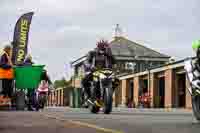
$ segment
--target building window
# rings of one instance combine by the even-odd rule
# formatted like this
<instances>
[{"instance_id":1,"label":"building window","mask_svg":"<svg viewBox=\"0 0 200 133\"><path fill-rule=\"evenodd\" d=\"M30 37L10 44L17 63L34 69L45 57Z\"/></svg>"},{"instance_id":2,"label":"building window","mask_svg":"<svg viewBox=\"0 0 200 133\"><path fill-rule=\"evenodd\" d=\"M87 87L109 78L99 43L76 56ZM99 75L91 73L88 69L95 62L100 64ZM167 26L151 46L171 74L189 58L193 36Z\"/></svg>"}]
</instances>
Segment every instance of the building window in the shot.
<instances>
[{"instance_id":1,"label":"building window","mask_svg":"<svg viewBox=\"0 0 200 133\"><path fill-rule=\"evenodd\" d=\"M125 70L125 64L123 63L119 64L122 66L120 68L123 70Z\"/></svg>"},{"instance_id":2,"label":"building window","mask_svg":"<svg viewBox=\"0 0 200 133\"><path fill-rule=\"evenodd\" d=\"M78 69L79 68L75 67L75 73L74 73L76 77L78 74Z\"/></svg>"},{"instance_id":3,"label":"building window","mask_svg":"<svg viewBox=\"0 0 200 133\"><path fill-rule=\"evenodd\" d=\"M77 78L82 78L84 74L83 67L82 66L78 66L76 69L76 74L75 74Z\"/></svg>"},{"instance_id":4,"label":"building window","mask_svg":"<svg viewBox=\"0 0 200 133\"><path fill-rule=\"evenodd\" d=\"M119 62L117 65L118 69L121 69L121 64Z\"/></svg>"},{"instance_id":5,"label":"building window","mask_svg":"<svg viewBox=\"0 0 200 133\"><path fill-rule=\"evenodd\" d=\"M142 72L144 69L144 63L140 63L140 67L139 72Z\"/></svg>"},{"instance_id":6,"label":"building window","mask_svg":"<svg viewBox=\"0 0 200 133\"><path fill-rule=\"evenodd\" d=\"M140 63L138 62L136 62L136 65L135 72L139 72L140 68Z\"/></svg>"}]
</instances>

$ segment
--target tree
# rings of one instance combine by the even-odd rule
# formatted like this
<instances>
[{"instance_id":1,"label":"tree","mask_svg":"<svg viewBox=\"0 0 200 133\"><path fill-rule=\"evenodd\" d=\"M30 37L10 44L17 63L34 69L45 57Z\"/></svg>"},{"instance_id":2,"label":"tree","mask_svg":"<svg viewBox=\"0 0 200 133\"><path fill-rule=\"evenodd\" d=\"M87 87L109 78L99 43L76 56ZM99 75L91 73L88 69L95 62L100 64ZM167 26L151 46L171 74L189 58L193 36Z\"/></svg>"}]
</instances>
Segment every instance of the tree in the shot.
<instances>
[{"instance_id":1,"label":"tree","mask_svg":"<svg viewBox=\"0 0 200 133\"><path fill-rule=\"evenodd\" d=\"M70 85L70 81L65 80L64 76L61 80L55 80L54 84L54 88L64 88L69 86Z\"/></svg>"}]
</instances>

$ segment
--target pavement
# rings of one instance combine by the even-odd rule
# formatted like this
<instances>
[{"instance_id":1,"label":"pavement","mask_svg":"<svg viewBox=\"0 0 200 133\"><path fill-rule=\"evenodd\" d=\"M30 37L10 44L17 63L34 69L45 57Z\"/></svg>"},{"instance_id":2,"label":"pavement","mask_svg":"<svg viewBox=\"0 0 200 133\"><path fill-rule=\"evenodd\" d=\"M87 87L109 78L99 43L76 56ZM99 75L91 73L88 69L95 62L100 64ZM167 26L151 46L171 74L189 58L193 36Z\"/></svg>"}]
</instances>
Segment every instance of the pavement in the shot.
<instances>
[{"instance_id":1,"label":"pavement","mask_svg":"<svg viewBox=\"0 0 200 133\"><path fill-rule=\"evenodd\" d=\"M199 132L200 128L200 124L194 118L192 112L180 109L174 109L170 111L161 109L132 109L118 108L114 108L112 113L110 115L106 115L101 112L98 114L91 114L88 109L76 109L68 108L50 107L52 108L47 108L40 112L24 112L0 112L0 133L21 133L26 132L43 133L44 131L48 133L60 133L64 132L77 133L81 132L82 133L144 133L148 132L159 133L167 133L171 132L180 133L194 133Z\"/></svg>"},{"instance_id":2,"label":"pavement","mask_svg":"<svg viewBox=\"0 0 200 133\"><path fill-rule=\"evenodd\" d=\"M128 133L144 133L148 132L159 133L165 133L174 132L178 133L199 132L200 128L200 124L194 119L192 112L187 110L181 109L173 109L169 110L161 109L136 109L118 108L114 108L112 113L110 115L106 115L102 113L96 114L92 114L87 110L89 109L83 109L61 108L47 108L46 110L48 115L52 117L56 117L57 119L68 120L78 122L82 124L86 124L100 127L101 128L114 130L115 132Z\"/></svg>"},{"instance_id":3,"label":"pavement","mask_svg":"<svg viewBox=\"0 0 200 133\"><path fill-rule=\"evenodd\" d=\"M0 112L0 133L45 133L43 132L50 133L80 133L78 132L87 133L105 133L104 131L98 130L94 128L89 128L84 126L78 125L80 124L75 124L71 122L58 120L56 119L49 118L44 115L44 112Z\"/></svg>"},{"instance_id":4,"label":"pavement","mask_svg":"<svg viewBox=\"0 0 200 133\"><path fill-rule=\"evenodd\" d=\"M149 113L155 112L160 113L167 113L165 112L172 113L187 113L191 114L192 113L192 109L188 109L180 108L181 109L173 108L129 108L123 107L119 107L117 108L113 108L113 112L115 113L116 112L133 113L143 113L141 112L146 113L144 112ZM65 111L63 110L70 111L85 111L89 109L81 108L77 108L65 107L51 106L53 107L49 107L45 108L45 110L52 111L54 110L59 111Z\"/></svg>"}]
</instances>

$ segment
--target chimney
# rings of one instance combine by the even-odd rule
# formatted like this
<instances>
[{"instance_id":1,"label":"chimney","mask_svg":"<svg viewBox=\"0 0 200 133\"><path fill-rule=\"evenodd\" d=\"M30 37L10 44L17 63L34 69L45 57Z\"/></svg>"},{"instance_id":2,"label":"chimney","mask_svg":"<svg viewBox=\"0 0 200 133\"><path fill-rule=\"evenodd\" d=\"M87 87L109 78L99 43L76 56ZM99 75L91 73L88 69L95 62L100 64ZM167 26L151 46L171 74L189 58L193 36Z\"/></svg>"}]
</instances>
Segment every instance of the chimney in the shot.
<instances>
[{"instance_id":1,"label":"chimney","mask_svg":"<svg viewBox=\"0 0 200 133\"><path fill-rule=\"evenodd\" d=\"M119 25L120 24L116 24L115 31L115 33L114 38L117 39L121 37L122 37L122 30Z\"/></svg>"}]
</instances>

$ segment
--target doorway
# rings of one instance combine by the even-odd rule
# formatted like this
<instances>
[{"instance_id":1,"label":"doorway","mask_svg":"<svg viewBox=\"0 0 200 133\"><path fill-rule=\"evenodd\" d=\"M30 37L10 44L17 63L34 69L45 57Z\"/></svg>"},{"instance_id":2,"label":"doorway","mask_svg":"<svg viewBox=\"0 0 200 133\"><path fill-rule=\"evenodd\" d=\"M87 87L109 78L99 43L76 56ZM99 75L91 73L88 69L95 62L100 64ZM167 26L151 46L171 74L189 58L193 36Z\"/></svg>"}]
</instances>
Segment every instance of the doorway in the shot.
<instances>
[{"instance_id":1,"label":"doorway","mask_svg":"<svg viewBox=\"0 0 200 133\"><path fill-rule=\"evenodd\" d=\"M128 83L127 97L127 105L130 109L131 108L134 106L133 102L134 104L133 100L134 102L134 88L133 84L134 86L133 80L130 80Z\"/></svg>"},{"instance_id":2,"label":"doorway","mask_svg":"<svg viewBox=\"0 0 200 133\"><path fill-rule=\"evenodd\" d=\"M158 83L158 89L159 103L159 108L164 108L165 102L165 77L160 77Z\"/></svg>"},{"instance_id":3,"label":"doorway","mask_svg":"<svg viewBox=\"0 0 200 133\"><path fill-rule=\"evenodd\" d=\"M177 100L178 108L184 108L186 103L186 77L185 73L183 74L177 74Z\"/></svg>"}]
</instances>

